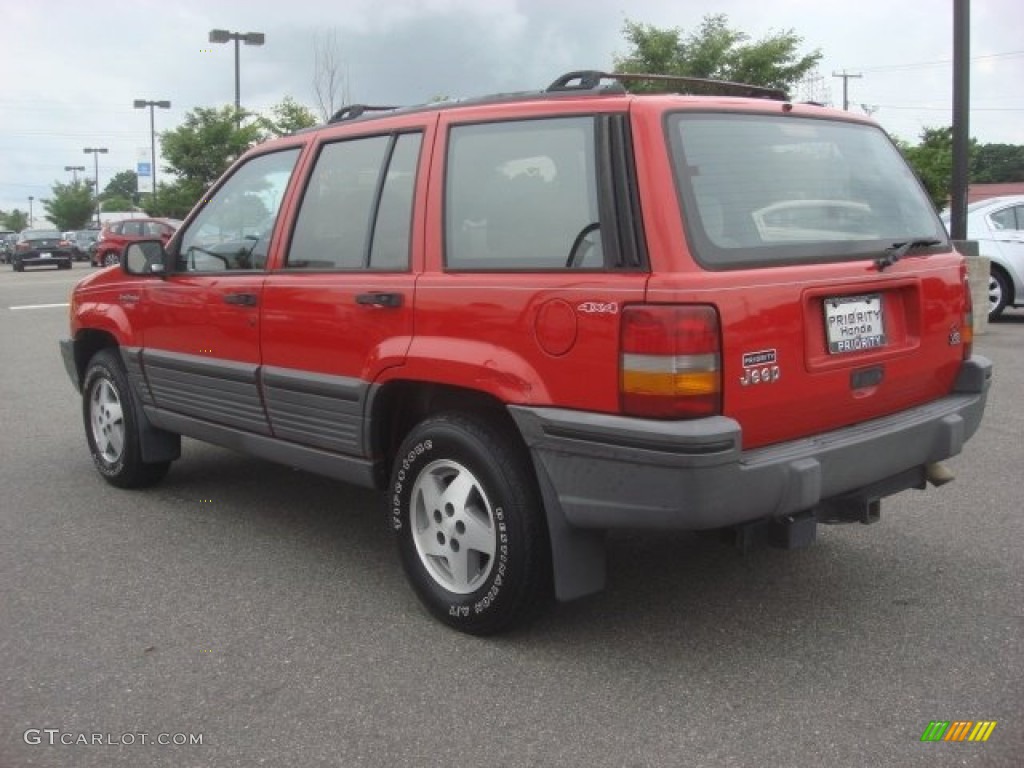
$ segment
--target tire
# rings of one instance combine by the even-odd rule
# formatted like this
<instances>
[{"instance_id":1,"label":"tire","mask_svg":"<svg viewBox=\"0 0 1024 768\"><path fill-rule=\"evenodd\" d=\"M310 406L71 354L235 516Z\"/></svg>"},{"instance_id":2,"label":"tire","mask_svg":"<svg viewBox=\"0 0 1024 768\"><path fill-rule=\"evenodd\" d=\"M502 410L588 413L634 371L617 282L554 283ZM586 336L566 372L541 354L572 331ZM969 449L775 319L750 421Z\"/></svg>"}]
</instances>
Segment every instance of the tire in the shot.
<instances>
[{"instance_id":1,"label":"tire","mask_svg":"<svg viewBox=\"0 0 1024 768\"><path fill-rule=\"evenodd\" d=\"M400 558L407 577L423 605L440 621L460 631L476 635L493 634L522 624L547 603L551 592L551 558L547 528L534 477L523 448L510 436L485 422L461 414L447 413L425 420L415 427L403 442L394 462L388 496L390 523L396 534Z\"/></svg>"},{"instance_id":2,"label":"tire","mask_svg":"<svg viewBox=\"0 0 1024 768\"><path fill-rule=\"evenodd\" d=\"M23 263L19 260L14 260L12 263L12 267L13 271L18 272L24 272L24 267Z\"/></svg>"},{"instance_id":3,"label":"tire","mask_svg":"<svg viewBox=\"0 0 1024 768\"><path fill-rule=\"evenodd\" d=\"M170 466L170 461L146 464L142 460L134 399L123 364L116 350L104 349L97 353L90 361L83 380L83 419L89 447L95 466L108 483L121 488L140 488L155 484L164 477Z\"/></svg>"},{"instance_id":4,"label":"tire","mask_svg":"<svg viewBox=\"0 0 1024 768\"><path fill-rule=\"evenodd\" d=\"M997 267L993 266L990 271L989 289L988 293L989 301L989 319L993 320L1001 314L1007 305L1011 294L1011 288L1009 280L1005 273Z\"/></svg>"}]
</instances>

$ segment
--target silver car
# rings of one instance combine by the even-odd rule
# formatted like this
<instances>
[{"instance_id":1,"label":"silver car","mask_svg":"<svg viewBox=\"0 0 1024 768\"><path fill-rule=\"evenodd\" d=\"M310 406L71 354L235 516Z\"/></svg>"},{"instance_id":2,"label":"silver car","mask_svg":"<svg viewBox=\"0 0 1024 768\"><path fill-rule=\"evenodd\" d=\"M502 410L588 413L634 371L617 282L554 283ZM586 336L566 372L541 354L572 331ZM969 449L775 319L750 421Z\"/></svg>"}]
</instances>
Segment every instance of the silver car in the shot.
<instances>
[{"instance_id":1,"label":"silver car","mask_svg":"<svg viewBox=\"0 0 1024 768\"><path fill-rule=\"evenodd\" d=\"M978 241L980 255L990 258L989 309L989 319L997 317L1005 307L1024 306L1024 195L1014 195L986 199L970 204L967 209L967 239ZM942 217L948 228L949 218L947 214Z\"/></svg>"}]
</instances>

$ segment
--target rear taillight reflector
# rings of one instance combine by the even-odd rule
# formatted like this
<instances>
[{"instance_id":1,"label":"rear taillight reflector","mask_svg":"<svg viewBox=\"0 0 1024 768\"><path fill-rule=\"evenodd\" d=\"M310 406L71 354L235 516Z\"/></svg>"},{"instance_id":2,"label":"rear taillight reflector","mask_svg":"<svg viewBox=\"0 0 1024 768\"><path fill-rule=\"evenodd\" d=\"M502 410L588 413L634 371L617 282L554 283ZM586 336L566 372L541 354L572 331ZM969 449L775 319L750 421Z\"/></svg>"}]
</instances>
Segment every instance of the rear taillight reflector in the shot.
<instances>
[{"instance_id":1,"label":"rear taillight reflector","mask_svg":"<svg viewBox=\"0 0 1024 768\"><path fill-rule=\"evenodd\" d=\"M624 308L622 318L620 394L623 412L629 415L658 418L695 418L720 414L721 410L720 332L717 313L713 307L704 305L635 305Z\"/></svg>"},{"instance_id":2,"label":"rear taillight reflector","mask_svg":"<svg viewBox=\"0 0 1024 768\"><path fill-rule=\"evenodd\" d=\"M962 268L964 295L964 311L962 321L961 338L963 359L966 360L972 356L973 348L973 302L970 283L969 279L966 273L966 267Z\"/></svg>"}]
</instances>

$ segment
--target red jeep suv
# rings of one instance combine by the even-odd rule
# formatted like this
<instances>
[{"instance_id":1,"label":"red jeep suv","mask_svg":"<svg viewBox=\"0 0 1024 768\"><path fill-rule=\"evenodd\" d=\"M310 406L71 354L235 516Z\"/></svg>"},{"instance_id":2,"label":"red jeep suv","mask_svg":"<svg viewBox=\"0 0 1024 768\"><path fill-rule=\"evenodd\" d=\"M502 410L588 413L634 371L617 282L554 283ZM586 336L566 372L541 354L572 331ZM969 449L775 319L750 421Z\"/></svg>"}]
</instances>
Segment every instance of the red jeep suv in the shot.
<instances>
[{"instance_id":1,"label":"red jeep suv","mask_svg":"<svg viewBox=\"0 0 1024 768\"><path fill-rule=\"evenodd\" d=\"M128 245L119 268L80 281L71 300L71 337L61 343L66 367L82 398L85 433L96 468L115 487L156 483L179 456L182 435L381 490L403 567L418 596L436 617L463 631L484 635L520 623L551 593L564 601L601 589L605 581L604 536L609 529L734 529L742 546L763 540L790 548L811 542L818 523L875 522L884 496L950 479L940 461L958 453L980 425L991 376L991 362L972 353L972 312L964 257L955 250L922 188L885 132L865 117L792 101L771 89L675 78L676 94L631 95L622 84L638 77L586 71L566 74L544 91L401 109L344 108L325 126L268 142L238 159L166 246L158 239Z\"/></svg>"}]
</instances>

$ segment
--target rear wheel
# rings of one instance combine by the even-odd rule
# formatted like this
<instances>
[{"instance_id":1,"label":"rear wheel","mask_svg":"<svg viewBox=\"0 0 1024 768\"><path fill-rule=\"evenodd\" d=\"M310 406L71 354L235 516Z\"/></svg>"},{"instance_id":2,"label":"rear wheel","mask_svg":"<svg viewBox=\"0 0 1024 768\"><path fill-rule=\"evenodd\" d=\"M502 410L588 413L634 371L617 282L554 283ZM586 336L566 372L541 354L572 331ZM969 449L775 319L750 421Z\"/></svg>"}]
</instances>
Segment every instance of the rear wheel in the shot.
<instances>
[{"instance_id":1,"label":"rear wheel","mask_svg":"<svg viewBox=\"0 0 1024 768\"><path fill-rule=\"evenodd\" d=\"M480 635L495 633L525 622L535 610L544 605L550 592L550 552L546 524L531 469L523 448L511 437L484 421L451 412L427 419L414 428L403 442L394 464L388 498L391 525L396 532L402 565L420 600L435 617L460 631Z\"/></svg>"},{"instance_id":2,"label":"rear wheel","mask_svg":"<svg viewBox=\"0 0 1024 768\"><path fill-rule=\"evenodd\" d=\"M124 488L138 488L154 484L164 477L171 462L143 463L134 401L123 364L115 350L105 349L97 353L90 362L83 380L83 417L89 448L98 471L110 484Z\"/></svg>"},{"instance_id":3,"label":"rear wheel","mask_svg":"<svg viewBox=\"0 0 1024 768\"><path fill-rule=\"evenodd\" d=\"M989 318L994 319L1000 315L1009 301L1011 288L1008 277L1001 269L993 266L990 271L989 290Z\"/></svg>"}]
</instances>

